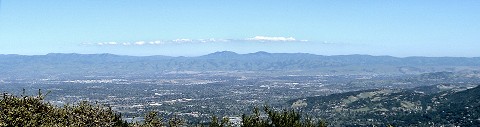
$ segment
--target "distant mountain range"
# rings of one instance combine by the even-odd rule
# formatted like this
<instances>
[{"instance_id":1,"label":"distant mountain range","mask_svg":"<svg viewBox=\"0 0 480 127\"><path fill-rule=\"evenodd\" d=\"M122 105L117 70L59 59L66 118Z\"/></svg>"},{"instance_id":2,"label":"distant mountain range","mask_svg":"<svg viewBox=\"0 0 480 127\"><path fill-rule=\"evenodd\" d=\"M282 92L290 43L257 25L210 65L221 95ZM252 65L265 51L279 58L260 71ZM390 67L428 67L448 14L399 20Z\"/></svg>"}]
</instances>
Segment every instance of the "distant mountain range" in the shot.
<instances>
[{"instance_id":1,"label":"distant mountain range","mask_svg":"<svg viewBox=\"0 0 480 127\"><path fill-rule=\"evenodd\" d=\"M369 73L410 74L441 71L453 71L478 70L480 63L480 57L409 57L403 58L388 56L350 55L344 55L328 56L300 53L274 53L260 52L245 54L238 54L234 52L226 51L195 57L144 56L127 56L108 54L63 54L55 53L44 55L0 55L0 71L1 75L37 75L60 74L79 74L83 75L94 74L152 74L173 71L280 71L304 71L329 74L337 74L346 73L350 74Z\"/></svg>"}]
</instances>

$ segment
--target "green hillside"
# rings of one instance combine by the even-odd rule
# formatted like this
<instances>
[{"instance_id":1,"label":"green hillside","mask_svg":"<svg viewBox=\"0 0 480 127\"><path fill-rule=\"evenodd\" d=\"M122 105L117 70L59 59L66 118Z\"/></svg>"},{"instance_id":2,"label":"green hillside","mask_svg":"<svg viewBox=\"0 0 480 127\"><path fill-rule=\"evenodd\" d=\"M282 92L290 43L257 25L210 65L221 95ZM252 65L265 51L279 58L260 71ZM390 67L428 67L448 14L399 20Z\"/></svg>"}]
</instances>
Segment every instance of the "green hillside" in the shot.
<instances>
[{"instance_id":1,"label":"green hillside","mask_svg":"<svg viewBox=\"0 0 480 127\"><path fill-rule=\"evenodd\" d=\"M308 113L315 114L315 116L325 118L330 121L335 125L345 126L354 125L385 125L389 124L397 126L423 126L446 125L451 125L468 126L480 124L480 87L471 88L477 84L440 84L442 85L426 86L403 90L404 89L380 89L350 92L323 96L302 98L289 101L288 104L292 107Z\"/></svg>"}]
</instances>

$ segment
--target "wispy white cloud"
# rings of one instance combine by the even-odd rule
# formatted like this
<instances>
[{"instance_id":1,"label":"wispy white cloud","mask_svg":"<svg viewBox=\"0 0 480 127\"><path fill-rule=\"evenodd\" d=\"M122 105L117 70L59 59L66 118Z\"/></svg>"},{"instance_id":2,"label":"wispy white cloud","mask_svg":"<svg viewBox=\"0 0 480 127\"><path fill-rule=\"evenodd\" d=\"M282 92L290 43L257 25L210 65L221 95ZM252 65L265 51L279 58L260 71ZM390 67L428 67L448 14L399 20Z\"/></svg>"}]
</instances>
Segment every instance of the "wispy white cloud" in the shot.
<instances>
[{"instance_id":1,"label":"wispy white cloud","mask_svg":"<svg viewBox=\"0 0 480 127\"><path fill-rule=\"evenodd\" d=\"M116 45L119 43L115 42L102 42L98 43L95 44L99 45ZM86 44L90 44L88 43L83 43Z\"/></svg>"},{"instance_id":2,"label":"wispy white cloud","mask_svg":"<svg viewBox=\"0 0 480 127\"><path fill-rule=\"evenodd\" d=\"M199 42L204 42L202 43L211 42L228 42L232 40L228 39L221 39L212 38L208 39L198 39Z\"/></svg>"},{"instance_id":3,"label":"wispy white cloud","mask_svg":"<svg viewBox=\"0 0 480 127\"><path fill-rule=\"evenodd\" d=\"M244 40L257 41L290 41L294 42L292 41L298 41L295 38L291 37L276 37L260 36L256 36L252 38L248 38Z\"/></svg>"},{"instance_id":4,"label":"wispy white cloud","mask_svg":"<svg viewBox=\"0 0 480 127\"><path fill-rule=\"evenodd\" d=\"M131 45L132 44L128 42L124 42L124 43L121 44L125 46Z\"/></svg>"},{"instance_id":5,"label":"wispy white cloud","mask_svg":"<svg viewBox=\"0 0 480 127\"><path fill-rule=\"evenodd\" d=\"M217 38L201 39L192 39L184 38L169 40L165 40L145 41L125 42L113 42L115 41L109 42L89 43L82 43L82 45L91 45L108 46L112 46L116 45L123 46L135 46L152 45L156 45L175 44L179 44L200 43L212 43L233 42L309 42L309 40L307 40L303 39L299 40L293 37L280 37L260 36L253 36L255 37L240 39L221 39Z\"/></svg>"},{"instance_id":6,"label":"wispy white cloud","mask_svg":"<svg viewBox=\"0 0 480 127\"><path fill-rule=\"evenodd\" d=\"M149 42L149 44L154 45L158 45L165 44L165 42L161 41L153 41Z\"/></svg>"},{"instance_id":7,"label":"wispy white cloud","mask_svg":"<svg viewBox=\"0 0 480 127\"><path fill-rule=\"evenodd\" d=\"M176 40L172 40L172 42L181 43L186 43L193 42L193 40L191 39L174 39Z\"/></svg>"},{"instance_id":8,"label":"wispy white cloud","mask_svg":"<svg viewBox=\"0 0 480 127\"><path fill-rule=\"evenodd\" d=\"M138 41L133 44L137 45L142 45L146 44L145 41Z\"/></svg>"},{"instance_id":9,"label":"wispy white cloud","mask_svg":"<svg viewBox=\"0 0 480 127\"><path fill-rule=\"evenodd\" d=\"M116 45L129 46L134 45L138 46L147 45L155 45L174 44L178 44L197 43L202 43L221 42L229 42L232 40L228 39L217 39L213 38L207 39L189 39L182 38L182 39L165 40L147 41L126 42L118 43L120 42L108 42L90 43L80 43L83 45L90 45L109 46Z\"/></svg>"}]
</instances>

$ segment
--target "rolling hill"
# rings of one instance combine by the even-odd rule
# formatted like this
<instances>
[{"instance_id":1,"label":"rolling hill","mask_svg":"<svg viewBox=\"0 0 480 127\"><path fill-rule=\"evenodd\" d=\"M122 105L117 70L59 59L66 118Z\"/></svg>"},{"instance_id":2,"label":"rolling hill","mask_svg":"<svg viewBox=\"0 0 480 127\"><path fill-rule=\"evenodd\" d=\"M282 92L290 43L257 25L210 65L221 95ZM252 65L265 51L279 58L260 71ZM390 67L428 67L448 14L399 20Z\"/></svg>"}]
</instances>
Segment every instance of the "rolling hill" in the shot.
<instances>
[{"instance_id":1,"label":"rolling hill","mask_svg":"<svg viewBox=\"0 0 480 127\"><path fill-rule=\"evenodd\" d=\"M409 89L377 89L334 94L327 96L309 97L292 100L287 103L292 107L311 114L317 117L324 118L340 126L363 125L361 126L374 125L385 125L390 124L396 126L435 126L435 124L446 125L469 126L480 124L480 87L476 84L438 84L440 85L425 86Z\"/></svg>"}]
</instances>

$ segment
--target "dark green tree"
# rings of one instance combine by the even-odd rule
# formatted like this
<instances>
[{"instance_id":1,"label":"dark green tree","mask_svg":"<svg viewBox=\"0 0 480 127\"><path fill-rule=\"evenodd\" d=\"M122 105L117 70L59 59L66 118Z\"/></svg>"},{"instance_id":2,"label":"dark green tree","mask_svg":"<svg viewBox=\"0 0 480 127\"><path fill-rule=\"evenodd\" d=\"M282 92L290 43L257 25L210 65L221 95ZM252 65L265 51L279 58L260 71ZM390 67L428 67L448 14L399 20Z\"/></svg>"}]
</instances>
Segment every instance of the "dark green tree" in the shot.
<instances>
[{"instance_id":1,"label":"dark green tree","mask_svg":"<svg viewBox=\"0 0 480 127\"><path fill-rule=\"evenodd\" d=\"M294 110L289 110L277 111L272 109L268 106L264 106L263 114L258 108L255 108L252 115L242 115L242 126L245 127L325 127L327 126L325 122L323 121L317 121L313 120L309 117L303 118L302 120L302 117L299 113Z\"/></svg>"}]
</instances>

